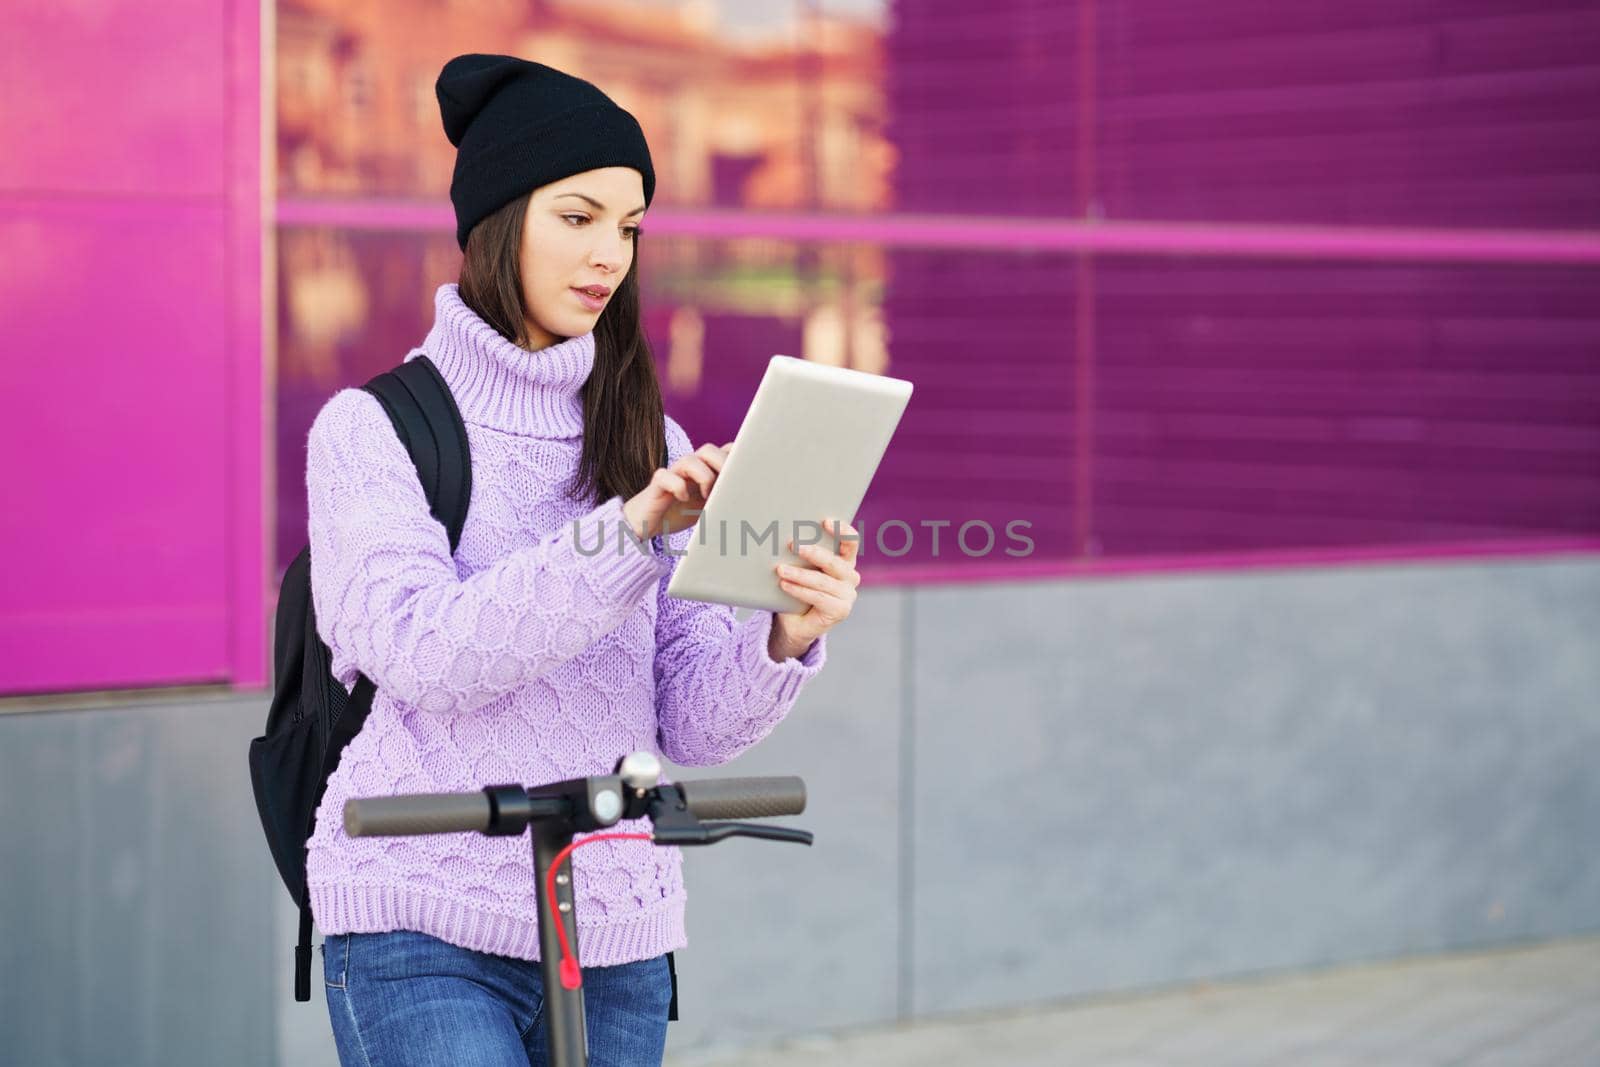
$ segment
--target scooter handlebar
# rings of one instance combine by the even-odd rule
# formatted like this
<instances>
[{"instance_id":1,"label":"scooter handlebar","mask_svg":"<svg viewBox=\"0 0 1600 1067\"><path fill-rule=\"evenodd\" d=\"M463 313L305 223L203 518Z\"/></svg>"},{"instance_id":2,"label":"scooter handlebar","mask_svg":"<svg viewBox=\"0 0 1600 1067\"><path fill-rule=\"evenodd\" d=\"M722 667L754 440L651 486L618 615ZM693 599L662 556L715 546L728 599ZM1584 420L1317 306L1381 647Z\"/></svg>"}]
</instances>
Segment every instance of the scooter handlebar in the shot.
<instances>
[{"instance_id":1,"label":"scooter handlebar","mask_svg":"<svg viewBox=\"0 0 1600 1067\"><path fill-rule=\"evenodd\" d=\"M465 792L351 798L344 805L344 827L349 836L397 836L457 832L490 832L493 805L486 792ZM793 776L704 779L676 783L688 810L698 820L750 819L803 814L807 802L803 779Z\"/></svg>"},{"instance_id":2,"label":"scooter handlebar","mask_svg":"<svg viewBox=\"0 0 1600 1067\"><path fill-rule=\"evenodd\" d=\"M725 778L683 781L677 783L691 812L696 818L706 820L762 818L803 814L806 804L806 789L802 779L795 776Z\"/></svg>"},{"instance_id":3,"label":"scooter handlebar","mask_svg":"<svg viewBox=\"0 0 1600 1067\"><path fill-rule=\"evenodd\" d=\"M486 831L490 825L491 803L486 793L409 794L385 797L354 798L346 802L344 813L345 830L351 836L389 836L457 832Z\"/></svg>"}]
</instances>

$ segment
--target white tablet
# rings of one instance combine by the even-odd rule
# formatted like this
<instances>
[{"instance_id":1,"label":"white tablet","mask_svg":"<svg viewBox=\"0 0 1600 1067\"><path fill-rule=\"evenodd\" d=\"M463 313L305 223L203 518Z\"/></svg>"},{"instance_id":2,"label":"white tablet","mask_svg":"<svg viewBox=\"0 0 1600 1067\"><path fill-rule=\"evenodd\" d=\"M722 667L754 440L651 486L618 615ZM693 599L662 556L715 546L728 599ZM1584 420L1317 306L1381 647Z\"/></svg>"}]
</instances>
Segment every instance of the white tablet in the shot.
<instances>
[{"instance_id":1,"label":"white tablet","mask_svg":"<svg viewBox=\"0 0 1600 1067\"><path fill-rule=\"evenodd\" d=\"M685 599L785 612L803 612L810 606L782 590L773 565L780 560L804 567L812 565L784 546L789 539L833 545L832 537L820 528L822 517L841 517L851 525L912 393L912 382L778 355L771 359L710 494L667 589L669 595Z\"/></svg>"}]
</instances>

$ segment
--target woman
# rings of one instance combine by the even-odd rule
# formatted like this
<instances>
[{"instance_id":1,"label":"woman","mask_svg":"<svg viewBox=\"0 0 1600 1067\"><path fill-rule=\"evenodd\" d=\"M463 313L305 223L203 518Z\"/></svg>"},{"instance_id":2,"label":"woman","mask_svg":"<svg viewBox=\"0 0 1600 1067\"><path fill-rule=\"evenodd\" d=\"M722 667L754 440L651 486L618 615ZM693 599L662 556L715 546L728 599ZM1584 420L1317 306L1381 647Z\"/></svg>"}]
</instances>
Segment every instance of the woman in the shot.
<instances>
[{"instance_id":1,"label":"woman","mask_svg":"<svg viewBox=\"0 0 1600 1067\"><path fill-rule=\"evenodd\" d=\"M459 152L451 188L464 260L459 283L436 291L434 324L420 348L443 373L467 425L473 472L471 505L455 557L379 401L360 389L341 390L320 410L308 437L309 524L315 613L341 682L366 673L378 688L370 716L330 778L308 847L308 887L323 946L328 1007L343 1064L539 1064L545 1054L535 901L528 839L465 834L350 839L339 818L347 797L475 789L501 782L539 783L611 772L620 755L646 749L691 766L723 763L763 738L825 662L825 633L850 613L859 584L854 541L802 549L811 566L783 583L808 609L794 614L758 611L739 623L730 608L667 598L664 589L730 446L692 448L682 428L666 416L640 323L634 245L655 181L639 124L591 84L538 64L503 56L465 55L448 62L435 85L447 134ZM671 988L665 953L685 945L680 854L642 841L604 841L575 852L573 865L592 1063L630 1065L660 1062Z\"/></svg>"}]
</instances>

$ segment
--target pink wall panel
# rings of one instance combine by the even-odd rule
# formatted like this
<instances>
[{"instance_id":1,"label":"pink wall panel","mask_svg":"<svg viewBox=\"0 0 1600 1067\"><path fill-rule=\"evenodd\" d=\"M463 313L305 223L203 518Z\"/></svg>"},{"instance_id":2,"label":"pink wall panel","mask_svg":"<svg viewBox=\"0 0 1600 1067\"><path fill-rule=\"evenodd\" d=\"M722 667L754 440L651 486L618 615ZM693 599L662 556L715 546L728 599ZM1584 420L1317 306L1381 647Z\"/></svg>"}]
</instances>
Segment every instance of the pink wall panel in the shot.
<instances>
[{"instance_id":1,"label":"pink wall panel","mask_svg":"<svg viewBox=\"0 0 1600 1067\"><path fill-rule=\"evenodd\" d=\"M93 0L64 4L56 0L7 0L0 44L0 124L0 191L60 191L221 196L225 190L225 155L228 97L224 89L231 56L224 44L228 7L219 0L163 0L159 3ZM244 12L260 24L254 6Z\"/></svg>"},{"instance_id":2,"label":"pink wall panel","mask_svg":"<svg viewBox=\"0 0 1600 1067\"><path fill-rule=\"evenodd\" d=\"M192 0L152 5L104 0L70 5L10 4L0 48L0 136L9 145L0 162L0 311L7 418L0 421L6 505L0 512L0 552L12 562L0 590L0 694L221 682L254 687L265 680L260 221L260 8L233 0Z\"/></svg>"},{"instance_id":3,"label":"pink wall panel","mask_svg":"<svg viewBox=\"0 0 1600 1067\"><path fill-rule=\"evenodd\" d=\"M227 587L225 567L226 467L224 393L223 241L222 208L169 205L160 216L122 203L18 205L0 203L0 243L12 253L0 267L0 328L14 357L8 361L8 406L23 417L0 420L0 453L10 457L7 493L15 506L0 511L0 542L9 558L27 563L10 569L0 635L6 689L37 690L227 678Z\"/></svg>"}]
</instances>

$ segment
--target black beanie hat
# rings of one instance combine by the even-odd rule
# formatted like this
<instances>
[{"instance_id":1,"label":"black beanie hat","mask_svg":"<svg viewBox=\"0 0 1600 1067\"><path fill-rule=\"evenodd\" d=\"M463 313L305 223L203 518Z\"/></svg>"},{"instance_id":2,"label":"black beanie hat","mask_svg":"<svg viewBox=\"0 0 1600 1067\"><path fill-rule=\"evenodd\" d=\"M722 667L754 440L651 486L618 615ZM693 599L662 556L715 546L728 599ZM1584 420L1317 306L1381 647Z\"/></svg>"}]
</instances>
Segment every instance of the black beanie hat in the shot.
<instances>
[{"instance_id":1,"label":"black beanie hat","mask_svg":"<svg viewBox=\"0 0 1600 1067\"><path fill-rule=\"evenodd\" d=\"M450 192L456 215L458 243L464 251L468 234L477 222L528 191L576 173L607 166L627 166L641 172L646 207L653 196L654 174L645 138L637 120L589 82L538 63L503 55L469 54L453 57L443 68L435 85L445 132L458 151Z\"/></svg>"}]
</instances>

